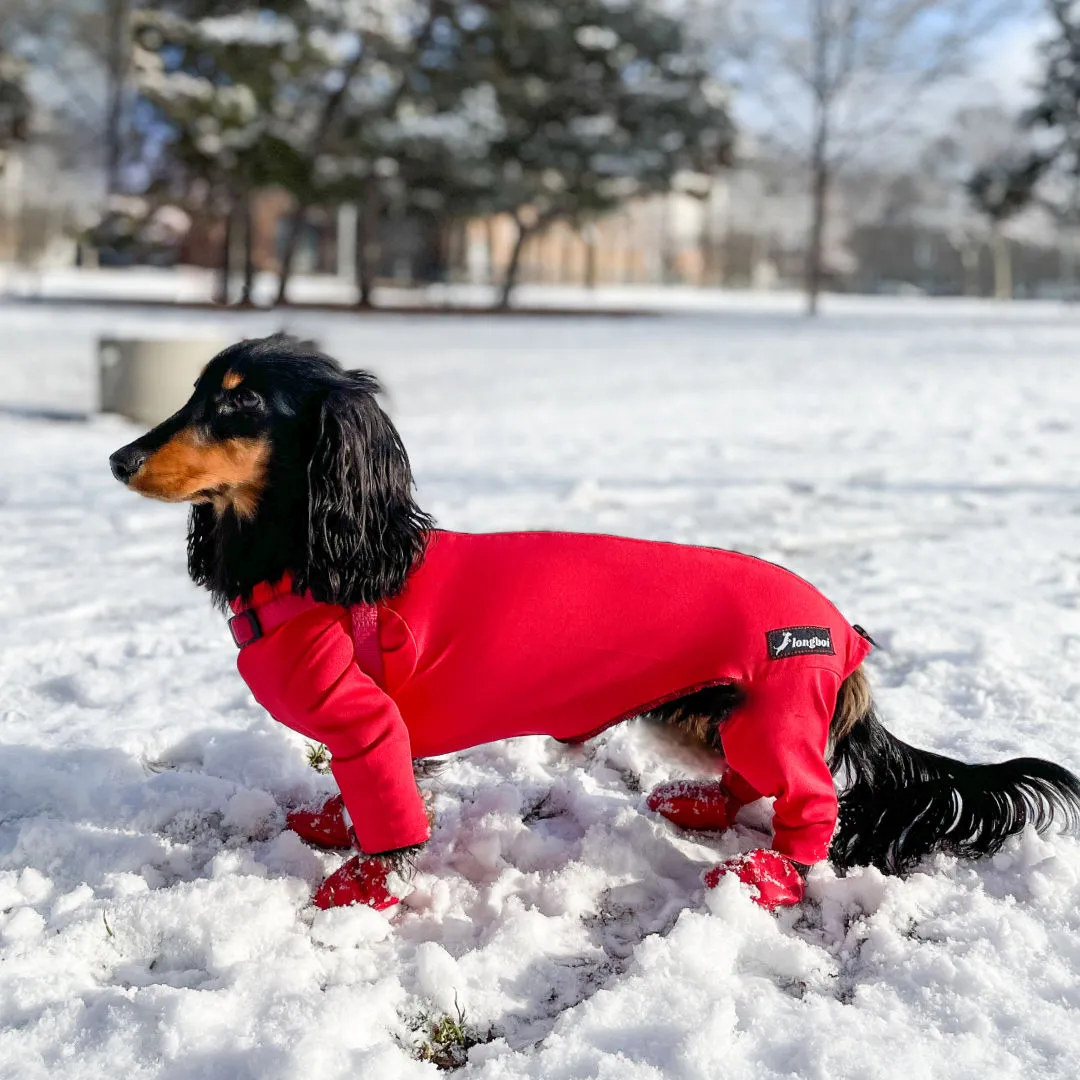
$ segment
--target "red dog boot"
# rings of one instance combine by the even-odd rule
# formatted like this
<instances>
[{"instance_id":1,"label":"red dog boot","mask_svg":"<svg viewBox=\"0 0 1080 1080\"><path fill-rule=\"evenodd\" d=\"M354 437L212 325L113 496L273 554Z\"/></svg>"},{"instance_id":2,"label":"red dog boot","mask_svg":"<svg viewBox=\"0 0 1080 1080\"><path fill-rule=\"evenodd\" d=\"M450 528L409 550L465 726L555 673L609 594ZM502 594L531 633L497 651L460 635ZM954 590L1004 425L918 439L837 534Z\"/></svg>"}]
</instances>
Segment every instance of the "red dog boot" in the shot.
<instances>
[{"instance_id":1,"label":"red dog boot","mask_svg":"<svg viewBox=\"0 0 1080 1080\"><path fill-rule=\"evenodd\" d=\"M715 888L723 876L732 873L741 881L756 890L754 901L770 912L778 907L793 906L801 902L805 893L805 885L802 874L796 864L785 856L773 850L757 849L736 857L706 872L702 880L707 888Z\"/></svg>"},{"instance_id":2,"label":"red dog boot","mask_svg":"<svg viewBox=\"0 0 1080 1080\"><path fill-rule=\"evenodd\" d=\"M286 819L287 827L299 835L304 841L320 847L329 848L348 848L352 846L350 831L345 818L343 797L339 794L330 798L319 811L295 810L288 813Z\"/></svg>"},{"instance_id":3,"label":"red dog boot","mask_svg":"<svg viewBox=\"0 0 1080 1080\"><path fill-rule=\"evenodd\" d=\"M653 789L647 800L647 806L681 828L722 831L730 828L738 811L743 803L732 795L723 781L704 781L678 780L662 784Z\"/></svg>"},{"instance_id":4,"label":"red dog boot","mask_svg":"<svg viewBox=\"0 0 1080 1080\"><path fill-rule=\"evenodd\" d=\"M389 871L383 862L376 857L357 855L350 859L325 880L313 896L313 903L317 908L324 909L360 904L379 910L384 910L400 902L390 891L388 881Z\"/></svg>"}]
</instances>

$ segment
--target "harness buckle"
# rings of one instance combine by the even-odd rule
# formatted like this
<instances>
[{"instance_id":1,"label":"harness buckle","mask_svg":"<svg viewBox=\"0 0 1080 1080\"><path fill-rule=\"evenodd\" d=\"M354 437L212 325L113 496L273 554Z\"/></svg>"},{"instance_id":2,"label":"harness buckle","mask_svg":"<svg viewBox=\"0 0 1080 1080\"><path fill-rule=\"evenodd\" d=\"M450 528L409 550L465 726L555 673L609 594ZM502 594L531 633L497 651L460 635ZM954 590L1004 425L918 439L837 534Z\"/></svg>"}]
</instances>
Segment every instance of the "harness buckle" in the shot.
<instances>
[{"instance_id":1,"label":"harness buckle","mask_svg":"<svg viewBox=\"0 0 1080 1080\"><path fill-rule=\"evenodd\" d=\"M256 613L252 608L241 612L229 619L227 624L237 647L241 649L262 637L263 633L262 627Z\"/></svg>"}]
</instances>

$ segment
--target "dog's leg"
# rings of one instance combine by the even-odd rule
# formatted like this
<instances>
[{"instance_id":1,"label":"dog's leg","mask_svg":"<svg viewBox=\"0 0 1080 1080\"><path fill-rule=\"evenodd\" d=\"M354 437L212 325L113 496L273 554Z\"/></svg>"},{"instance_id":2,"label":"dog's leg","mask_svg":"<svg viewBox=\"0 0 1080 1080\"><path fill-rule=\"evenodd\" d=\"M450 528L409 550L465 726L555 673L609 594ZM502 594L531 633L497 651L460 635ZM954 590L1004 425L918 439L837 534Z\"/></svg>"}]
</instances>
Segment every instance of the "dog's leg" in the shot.
<instances>
[{"instance_id":1,"label":"dog's leg","mask_svg":"<svg viewBox=\"0 0 1080 1080\"><path fill-rule=\"evenodd\" d=\"M648 806L681 828L723 831L730 827L739 809L744 805L761 797L748 783L728 768L716 781L677 780L657 786L648 796ZM742 700L741 690L730 684L719 684L679 698L658 707L650 714L714 752L721 753L720 727Z\"/></svg>"}]
</instances>

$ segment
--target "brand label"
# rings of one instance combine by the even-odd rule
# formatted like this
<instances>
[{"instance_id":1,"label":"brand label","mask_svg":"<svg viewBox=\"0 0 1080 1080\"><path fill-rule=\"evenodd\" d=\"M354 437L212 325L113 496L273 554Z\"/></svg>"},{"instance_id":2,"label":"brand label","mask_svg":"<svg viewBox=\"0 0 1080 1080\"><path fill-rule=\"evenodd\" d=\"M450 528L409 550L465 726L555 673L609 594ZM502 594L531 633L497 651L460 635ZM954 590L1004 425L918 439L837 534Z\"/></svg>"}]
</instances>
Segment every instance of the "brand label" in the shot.
<instances>
[{"instance_id":1,"label":"brand label","mask_svg":"<svg viewBox=\"0 0 1080 1080\"><path fill-rule=\"evenodd\" d=\"M835 655L830 631L827 627L807 626L797 626L771 630L766 633L768 651L770 659L776 660L794 656L816 654Z\"/></svg>"}]
</instances>

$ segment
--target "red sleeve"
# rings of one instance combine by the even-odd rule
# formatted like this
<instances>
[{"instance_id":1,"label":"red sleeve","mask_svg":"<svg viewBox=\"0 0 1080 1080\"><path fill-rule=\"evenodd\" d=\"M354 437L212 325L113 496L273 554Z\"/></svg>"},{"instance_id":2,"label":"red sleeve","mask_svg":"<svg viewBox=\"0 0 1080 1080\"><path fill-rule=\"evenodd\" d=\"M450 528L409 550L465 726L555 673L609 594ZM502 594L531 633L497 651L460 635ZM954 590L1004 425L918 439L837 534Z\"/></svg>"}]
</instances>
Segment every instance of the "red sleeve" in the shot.
<instances>
[{"instance_id":1,"label":"red sleeve","mask_svg":"<svg viewBox=\"0 0 1080 1080\"><path fill-rule=\"evenodd\" d=\"M332 767L363 852L373 854L421 843L430 837L429 821L415 782L408 731L393 700L356 665L348 612L335 605L318 605L240 650L237 667L256 698L279 722L326 744L332 755Z\"/></svg>"},{"instance_id":2,"label":"red sleeve","mask_svg":"<svg viewBox=\"0 0 1080 1080\"><path fill-rule=\"evenodd\" d=\"M730 765L753 789L774 798L774 849L800 863L813 864L826 858L837 819L837 794L825 757L829 727L839 687L839 675L828 669L804 665L794 658L772 662L789 666L772 670L748 691L746 699L720 731L725 755Z\"/></svg>"}]
</instances>

